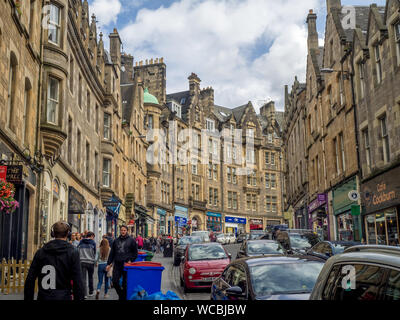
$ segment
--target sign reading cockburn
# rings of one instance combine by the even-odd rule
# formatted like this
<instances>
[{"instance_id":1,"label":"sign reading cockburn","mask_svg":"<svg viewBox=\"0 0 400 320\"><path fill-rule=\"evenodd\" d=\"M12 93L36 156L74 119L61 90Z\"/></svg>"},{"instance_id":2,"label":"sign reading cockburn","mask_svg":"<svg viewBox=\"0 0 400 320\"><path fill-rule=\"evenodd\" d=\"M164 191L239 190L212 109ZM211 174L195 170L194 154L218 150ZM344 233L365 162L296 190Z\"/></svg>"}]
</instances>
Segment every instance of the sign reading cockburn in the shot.
<instances>
[{"instance_id":1,"label":"sign reading cockburn","mask_svg":"<svg viewBox=\"0 0 400 320\"><path fill-rule=\"evenodd\" d=\"M254 136L255 130L244 130L238 129L232 130L225 127L221 132L217 131L187 129L177 130L177 121L170 121L168 131L156 129L149 129L146 136L146 140L150 145L147 151L146 158L148 164L153 165L173 164L184 165L193 165L215 163L234 164L242 167L235 173L238 175L246 175L250 174L256 162L256 155L254 145ZM223 149L222 155L220 152L222 144Z\"/></svg>"},{"instance_id":2,"label":"sign reading cockburn","mask_svg":"<svg viewBox=\"0 0 400 320\"><path fill-rule=\"evenodd\" d=\"M367 213L373 212L377 210L387 208L396 205L400 203L400 167L392 170L373 179L362 185L362 189L364 197L364 205Z\"/></svg>"}]
</instances>

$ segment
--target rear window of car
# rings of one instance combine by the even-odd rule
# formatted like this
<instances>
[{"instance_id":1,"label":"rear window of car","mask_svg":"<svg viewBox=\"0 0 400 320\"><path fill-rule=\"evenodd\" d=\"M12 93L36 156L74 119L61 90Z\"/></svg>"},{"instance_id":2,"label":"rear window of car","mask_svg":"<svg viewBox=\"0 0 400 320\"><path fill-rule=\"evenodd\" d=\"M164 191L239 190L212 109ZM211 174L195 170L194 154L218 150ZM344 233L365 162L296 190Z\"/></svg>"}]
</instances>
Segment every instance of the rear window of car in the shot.
<instances>
[{"instance_id":1,"label":"rear window of car","mask_svg":"<svg viewBox=\"0 0 400 320\"><path fill-rule=\"evenodd\" d=\"M282 254L282 250L278 243L273 242L255 241L253 242L248 242L247 247L248 254L254 255L257 254L261 254L259 255L266 254Z\"/></svg>"},{"instance_id":2,"label":"rear window of car","mask_svg":"<svg viewBox=\"0 0 400 320\"><path fill-rule=\"evenodd\" d=\"M225 251L221 245L192 245L189 247L188 256L188 260L190 261L209 260L228 259L228 257Z\"/></svg>"},{"instance_id":3,"label":"rear window of car","mask_svg":"<svg viewBox=\"0 0 400 320\"><path fill-rule=\"evenodd\" d=\"M258 296L262 296L288 294L292 294L311 293L320 272L324 264L321 262L312 261L314 262L291 263L277 264L268 264L250 267L250 275L253 289L257 297Z\"/></svg>"}]
</instances>

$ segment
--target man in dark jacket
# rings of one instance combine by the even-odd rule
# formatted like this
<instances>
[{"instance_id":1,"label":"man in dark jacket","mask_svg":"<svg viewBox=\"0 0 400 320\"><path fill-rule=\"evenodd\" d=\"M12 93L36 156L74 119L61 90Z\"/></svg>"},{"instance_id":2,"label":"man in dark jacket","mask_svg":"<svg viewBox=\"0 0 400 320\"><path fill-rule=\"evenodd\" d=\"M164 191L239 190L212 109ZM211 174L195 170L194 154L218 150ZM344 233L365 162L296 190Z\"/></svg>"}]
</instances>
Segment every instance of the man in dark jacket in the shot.
<instances>
[{"instance_id":1,"label":"man in dark jacket","mask_svg":"<svg viewBox=\"0 0 400 320\"><path fill-rule=\"evenodd\" d=\"M67 241L70 230L70 226L65 222L61 221L56 223L52 227L52 236L56 239L49 242L36 252L28 273L25 283L24 292L24 300L34 300L34 294L35 282L38 277L39 290L37 300L71 300L73 294L74 300L84 300L84 288L81 274L80 259L78 250Z\"/></svg>"},{"instance_id":2,"label":"man in dark jacket","mask_svg":"<svg viewBox=\"0 0 400 320\"><path fill-rule=\"evenodd\" d=\"M128 263L132 262L136 260L138 253L136 240L128 235L128 228L125 226L120 226L120 236L114 240L108 260L106 270L106 271L110 270L111 264L113 264L113 269L112 280L113 286L117 292L120 300L126 300L126 287L127 283L126 282L127 278L126 273L124 270L124 263L128 262ZM122 275L123 279L123 285L121 289L119 281Z\"/></svg>"},{"instance_id":3,"label":"man in dark jacket","mask_svg":"<svg viewBox=\"0 0 400 320\"><path fill-rule=\"evenodd\" d=\"M82 274L85 290L85 299L88 295L90 297L94 295L93 277L95 264L96 260L96 244L94 240L95 234L89 230L86 234L86 238L82 239L78 246L78 248L80 255ZM89 294L87 288L87 277L89 284Z\"/></svg>"}]
</instances>

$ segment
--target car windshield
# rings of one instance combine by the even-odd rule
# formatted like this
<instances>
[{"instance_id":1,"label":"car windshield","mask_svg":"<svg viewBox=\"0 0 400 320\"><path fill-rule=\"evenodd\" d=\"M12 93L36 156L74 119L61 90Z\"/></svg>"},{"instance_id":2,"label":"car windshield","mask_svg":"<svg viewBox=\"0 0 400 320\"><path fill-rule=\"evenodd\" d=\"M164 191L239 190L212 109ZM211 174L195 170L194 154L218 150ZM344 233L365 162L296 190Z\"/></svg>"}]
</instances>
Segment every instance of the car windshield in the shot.
<instances>
[{"instance_id":1,"label":"car windshield","mask_svg":"<svg viewBox=\"0 0 400 320\"><path fill-rule=\"evenodd\" d=\"M195 236L197 237L184 237L179 240L178 245L185 245L195 243L201 243L203 238Z\"/></svg>"},{"instance_id":2,"label":"car windshield","mask_svg":"<svg viewBox=\"0 0 400 320\"><path fill-rule=\"evenodd\" d=\"M313 245L313 244L309 239L307 236L298 234L289 234L290 242L291 247L297 249L308 249L312 247Z\"/></svg>"},{"instance_id":3,"label":"car windshield","mask_svg":"<svg viewBox=\"0 0 400 320\"><path fill-rule=\"evenodd\" d=\"M284 294L293 294L310 293L314 286L320 272L324 264L321 262L306 262L304 263L270 264L250 267L251 282L256 296L262 296Z\"/></svg>"},{"instance_id":4,"label":"car windshield","mask_svg":"<svg viewBox=\"0 0 400 320\"><path fill-rule=\"evenodd\" d=\"M278 243L273 242L255 241L253 242L249 242L247 248L248 254L254 255L257 254L263 255L261 254L282 254L282 250Z\"/></svg>"},{"instance_id":5,"label":"car windshield","mask_svg":"<svg viewBox=\"0 0 400 320\"><path fill-rule=\"evenodd\" d=\"M210 260L226 259L228 258L226 253L222 247L221 245L194 245L189 247L188 258L189 261Z\"/></svg>"}]
</instances>

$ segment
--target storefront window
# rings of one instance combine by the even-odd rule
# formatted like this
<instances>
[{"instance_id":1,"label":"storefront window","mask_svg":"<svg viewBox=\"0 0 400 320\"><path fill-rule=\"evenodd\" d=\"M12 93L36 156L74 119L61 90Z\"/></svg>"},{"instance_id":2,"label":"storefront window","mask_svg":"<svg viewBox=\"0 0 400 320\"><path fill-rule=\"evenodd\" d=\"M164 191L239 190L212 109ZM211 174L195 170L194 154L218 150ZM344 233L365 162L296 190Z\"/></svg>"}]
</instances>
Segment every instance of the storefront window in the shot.
<instances>
[{"instance_id":1,"label":"storefront window","mask_svg":"<svg viewBox=\"0 0 400 320\"><path fill-rule=\"evenodd\" d=\"M385 217L384 213L380 213L376 214L376 226L377 238L378 244L380 244L384 245L387 243L386 240L386 232Z\"/></svg>"},{"instance_id":2,"label":"storefront window","mask_svg":"<svg viewBox=\"0 0 400 320\"><path fill-rule=\"evenodd\" d=\"M353 220L351 214L347 213L348 214L344 214L337 216L337 222L338 230L339 240L344 241L353 241L354 239L353 229L354 227Z\"/></svg>"},{"instance_id":3,"label":"storefront window","mask_svg":"<svg viewBox=\"0 0 400 320\"><path fill-rule=\"evenodd\" d=\"M368 243L371 244L376 244L376 240L375 221L375 217L374 215L370 215L366 217L366 227L368 238Z\"/></svg>"},{"instance_id":4,"label":"storefront window","mask_svg":"<svg viewBox=\"0 0 400 320\"><path fill-rule=\"evenodd\" d=\"M396 208L395 210L394 208L387 211L385 217L386 215L386 220L388 239L388 244L391 245L398 245L399 243L398 225L397 221Z\"/></svg>"}]
</instances>

